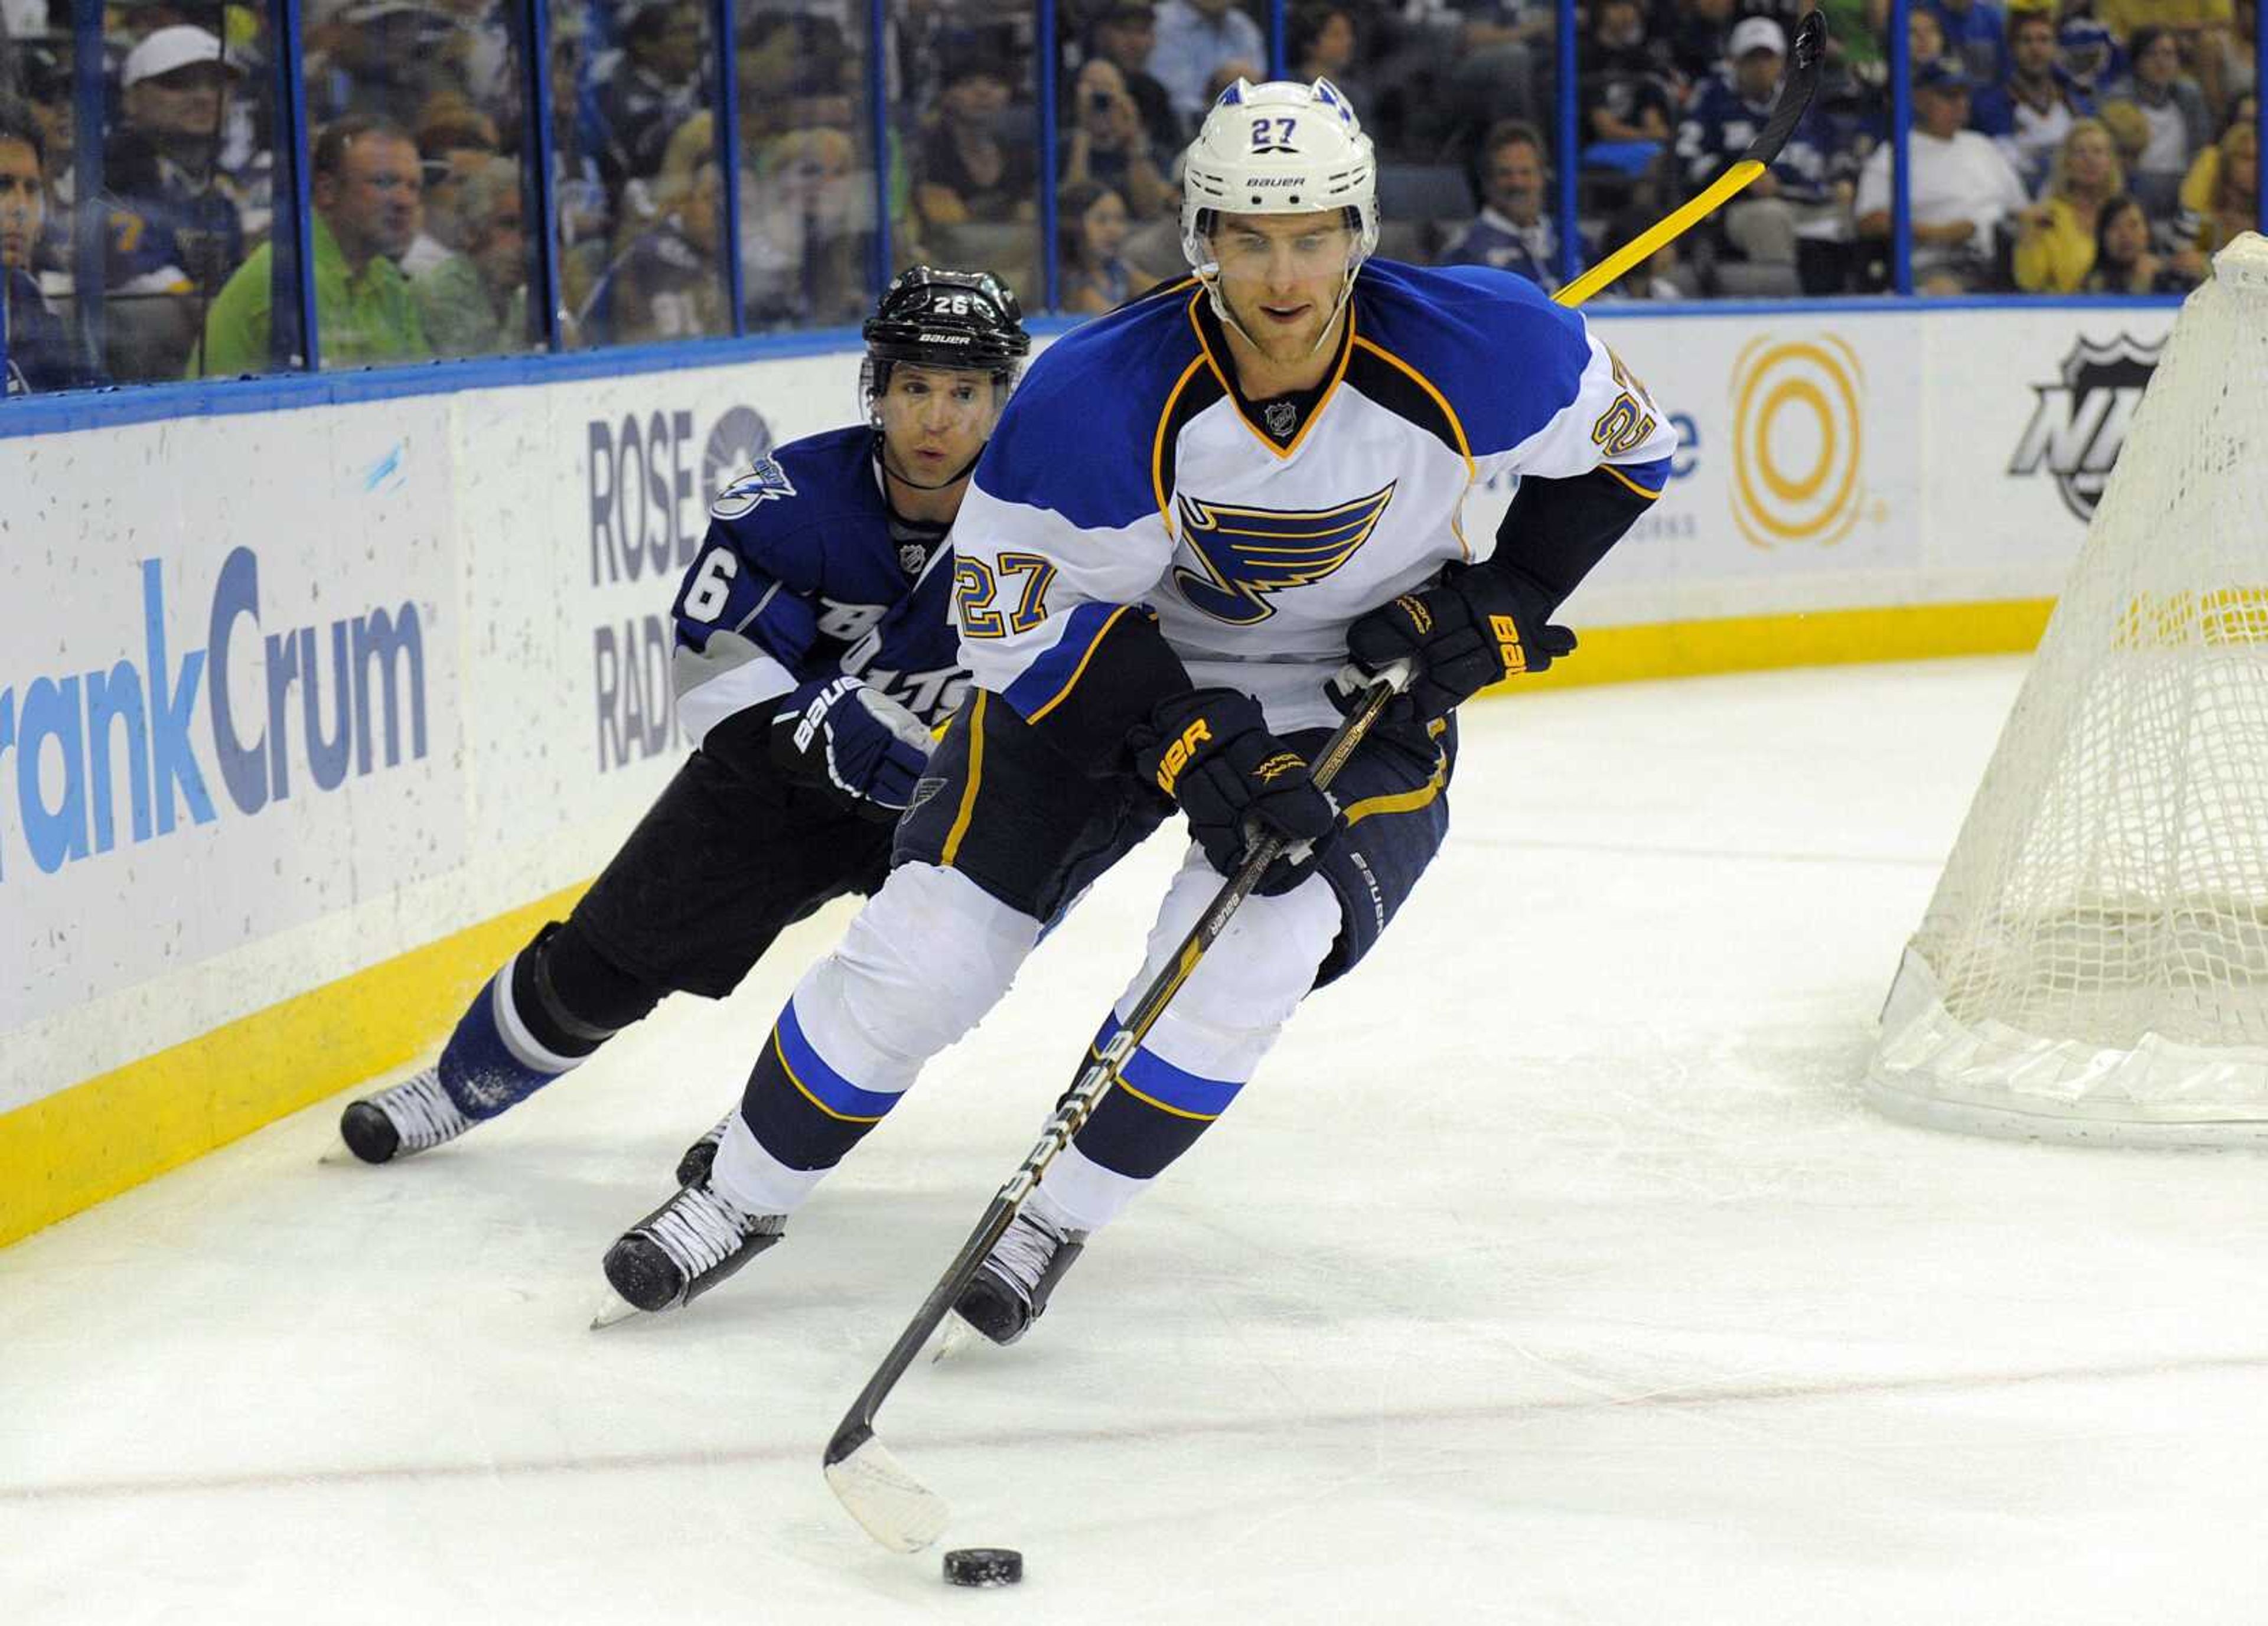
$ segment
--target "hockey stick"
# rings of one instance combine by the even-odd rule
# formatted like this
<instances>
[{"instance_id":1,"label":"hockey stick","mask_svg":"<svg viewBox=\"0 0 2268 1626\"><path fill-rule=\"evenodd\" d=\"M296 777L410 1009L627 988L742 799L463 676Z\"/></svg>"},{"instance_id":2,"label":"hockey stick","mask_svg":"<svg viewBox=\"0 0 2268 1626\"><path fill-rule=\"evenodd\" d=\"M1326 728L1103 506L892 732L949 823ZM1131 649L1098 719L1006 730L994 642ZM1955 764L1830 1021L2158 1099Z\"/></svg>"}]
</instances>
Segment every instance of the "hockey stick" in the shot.
<instances>
[{"instance_id":1,"label":"hockey stick","mask_svg":"<svg viewBox=\"0 0 2268 1626\"><path fill-rule=\"evenodd\" d=\"M1822 13L1815 9L1803 17L1797 28L1778 92L1764 127L1740 157L1707 188L1553 295L1556 303L1576 307L1729 201L1763 174L1775 160L1809 107L1816 91L1823 66L1826 23Z\"/></svg>"},{"instance_id":2,"label":"hockey stick","mask_svg":"<svg viewBox=\"0 0 2268 1626\"><path fill-rule=\"evenodd\" d=\"M930 1545L946 1527L946 1502L912 1476L873 1433L878 1410L923 1347L965 1291L1053 1159L1086 1122L1134 1051L1283 849L1281 837L1259 839L1189 931L1169 963L1145 990L1123 1026L1089 1061L1047 1122L1035 1147L991 1201L978 1225L838 1425L823 1454L824 1477L839 1501L875 1540L893 1550L909 1554ZM1413 673L1405 661L1388 669L1319 753L1311 774L1316 785L1326 788Z\"/></svg>"}]
</instances>

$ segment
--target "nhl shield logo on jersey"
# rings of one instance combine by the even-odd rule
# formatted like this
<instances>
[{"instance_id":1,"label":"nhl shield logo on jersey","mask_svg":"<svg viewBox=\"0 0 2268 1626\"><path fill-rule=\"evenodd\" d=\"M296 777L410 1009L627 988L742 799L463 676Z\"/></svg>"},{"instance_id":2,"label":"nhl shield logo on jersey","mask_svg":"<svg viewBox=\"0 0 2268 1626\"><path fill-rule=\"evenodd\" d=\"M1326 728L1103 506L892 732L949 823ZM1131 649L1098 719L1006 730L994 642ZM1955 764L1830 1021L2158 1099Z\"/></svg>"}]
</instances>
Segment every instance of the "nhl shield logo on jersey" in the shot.
<instances>
[{"instance_id":1,"label":"nhl shield logo on jersey","mask_svg":"<svg viewBox=\"0 0 2268 1626\"><path fill-rule=\"evenodd\" d=\"M2008 467L2011 475L2034 475L2043 467L2055 477L2059 496L2071 513L2083 522L2091 519L2124 443L2131 420L2158 364L2165 341L2146 343L2122 333L2105 344L2081 337L2061 364L2061 385L2034 385L2037 403Z\"/></svg>"},{"instance_id":2,"label":"nhl shield logo on jersey","mask_svg":"<svg viewBox=\"0 0 2268 1626\"><path fill-rule=\"evenodd\" d=\"M725 489L711 507L711 517L726 521L744 516L764 501L792 498L797 495L794 485L775 459L766 457L757 461L751 469Z\"/></svg>"},{"instance_id":3,"label":"nhl shield logo on jersey","mask_svg":"<svg viewBox=\"0 0 2268 1626\"><path fill-rule=\"evenodd\" d=\"M1200 611L1231 624L1248 625L1266 620L1275 613L1265 595L1322 580L1341 569L1370 536L1396 489L1391 482L1383 489L1333 509L1318 511L1285 511L1211 503L1182 495L1178 500L1182 541L1204 565L1204 573L1176 566L1173 578L1185 600Z\"/></svg>"}]
</instances>

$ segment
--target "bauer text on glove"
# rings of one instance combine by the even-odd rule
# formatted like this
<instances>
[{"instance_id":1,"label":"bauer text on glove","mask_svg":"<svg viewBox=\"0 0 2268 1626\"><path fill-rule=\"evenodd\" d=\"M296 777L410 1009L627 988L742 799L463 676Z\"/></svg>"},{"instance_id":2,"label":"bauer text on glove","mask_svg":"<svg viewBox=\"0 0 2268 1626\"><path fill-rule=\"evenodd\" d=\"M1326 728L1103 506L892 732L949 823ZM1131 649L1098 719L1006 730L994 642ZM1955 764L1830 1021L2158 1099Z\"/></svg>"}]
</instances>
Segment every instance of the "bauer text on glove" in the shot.
<instances>
[{"instance_id":1,"label":"bauer text on glove","mask_svg":"<svg viewBox=\"0 0 2268 1626\"><path fill-rule=\"evenodd\" d=\"M1228 688L1199 688L1162 701L1129 735L1138 772L1179 804L1211 865L1224 875L1234 873L1256 835L1278 835L1292 849L1270 867L1256 889L1264 895L1287 890L1303 878L1338 824L1336 808L1313 780L1307 760L1268 730L1260 706L1248 695Z\"/></svg>"},{"instance_id":2,"label":"bauer text on glove","mask_svg":"<svg viewBox=\"0 0 2268 1626\"><path fill-rule=\"evenodd\" d=\"M1397 660L1410 660L1416 674L1408 694L1421 720L1443 717L1474 694L1510 676L1543 671L1576 648L1575 635L1566 628L1548 623L1548 606L1513 578L1485 566L1453 569L1438 585L1398 597L1357 619L1348 629L1348 650L1354 664L1366 673L1378 673Z\"/></svg>"},{"instance_id":3,"label":"bauer text on glove","mask_svg":"<svg viewBox=\"0 0 2268 1626\"><path fill-rule=\"evenodd\" d=\"M928 759L932 736L909 710L856 678L840 677L805 683L783 698L771 723L771 754L790 778L828 792L867 816L894 820L905 808Z\"/></svg>"}]
</instances>

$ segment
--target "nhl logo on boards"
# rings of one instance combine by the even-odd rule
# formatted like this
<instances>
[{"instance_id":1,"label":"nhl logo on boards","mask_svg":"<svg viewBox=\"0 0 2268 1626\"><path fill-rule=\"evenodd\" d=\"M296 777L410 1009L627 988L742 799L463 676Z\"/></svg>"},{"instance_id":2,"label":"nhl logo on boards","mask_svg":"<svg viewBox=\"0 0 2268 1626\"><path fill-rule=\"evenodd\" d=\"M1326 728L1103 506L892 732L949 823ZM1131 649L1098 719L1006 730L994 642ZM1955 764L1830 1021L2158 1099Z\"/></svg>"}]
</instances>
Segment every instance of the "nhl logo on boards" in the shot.
<instances>
[{"instance_id":1,"label":"nhl logo on boards","mask_svg":"<svg viewBox=\"0 0 2268 1626\"><path fill-rule=\"evenodd\" d=\"M2061 364L2061 383L2032 386L2038 399L2007 470L2012 475L2034 475L2044 468L2055 477L2058 492L2068 511L2083 522L2091 519L2124 443L2131 422L2160 360L2165 341L2146 343L2124 334L2103 344L2081 336Z\"/></svg>"}]
</instances>

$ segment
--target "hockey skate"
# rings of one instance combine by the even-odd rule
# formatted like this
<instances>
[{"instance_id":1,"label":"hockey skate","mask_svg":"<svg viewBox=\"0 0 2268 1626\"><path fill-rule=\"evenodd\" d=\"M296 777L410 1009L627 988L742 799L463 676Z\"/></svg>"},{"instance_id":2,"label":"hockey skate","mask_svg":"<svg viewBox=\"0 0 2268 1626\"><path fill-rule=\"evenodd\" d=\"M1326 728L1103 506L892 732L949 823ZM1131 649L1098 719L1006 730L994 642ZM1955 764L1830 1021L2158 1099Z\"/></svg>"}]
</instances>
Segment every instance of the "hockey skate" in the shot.
<instances>
[{"instance_id":1,"label":"hockey skate","mask_svg":"<svg viewBox=\"0 0 2268 1626\"><path fill-rule=\"evenodd\" d=\"M1007 1345L1019 1340L1044 1311L1056 1284L1082 1251L1088 1233L1063 1230L1026 1210L1018 1212L954 1306L955 1313L994 1344Z\"/></svg>"},{"instance_id":2,"label":"hockey skate","mask_svg":"<svg viewBox=\"0 0 2268 1626\"><path fill-rule=\"evenodd\" d=\"M352 1101L343 1111L340 1124L341 1136L354 1155L365 1163L382 1164L402 1155L429 1150L454 1139L474 1125L441 1085L437 1070L430 1067L372 1097Z\"/></svg>"},{"instance_id":3,"label":"hockey skate","mask_svg":"<svg viewBox=\"0 0 2268 1626\"><path fill-rule=\"evenodd\" d=\"M729 1113L699 1139L688 1147L676 1167L675 1176L681 1188L707 1182L721 1143L737 1112Z\"/></svg>"},{"instance_id":4,"label":"hockey skate","mask_svg":"<svg viewBox=\"0 0 2268 1626\"><path fill-rule=\"evenodd\" d=\"M784 1215L747 1213L703 1181L686 1186L615 1241L604 1257L603 1267L608 1283L630 1310L658 1313L680 1307L709 1290L782 1239ZM610 1325L624 1316L602 1311L593 1327Z\"/></svg>"}]
</instances>

